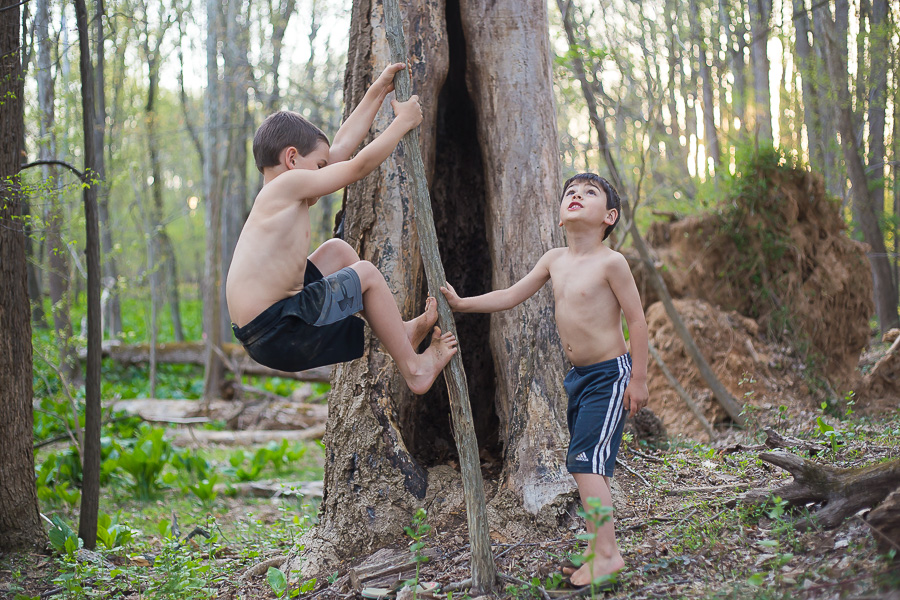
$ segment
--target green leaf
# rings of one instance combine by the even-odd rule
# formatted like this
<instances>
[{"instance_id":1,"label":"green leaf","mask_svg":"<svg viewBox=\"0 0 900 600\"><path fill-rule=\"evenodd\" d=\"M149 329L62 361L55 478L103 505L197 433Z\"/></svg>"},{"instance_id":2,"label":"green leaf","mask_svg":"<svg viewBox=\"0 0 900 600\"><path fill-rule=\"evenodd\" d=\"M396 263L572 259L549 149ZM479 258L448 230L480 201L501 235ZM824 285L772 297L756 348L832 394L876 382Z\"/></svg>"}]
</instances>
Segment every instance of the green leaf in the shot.
<instances>
[{"instance_id":1,"label":"green leaf","mask_svg":"<svg viewBox=\"0 0 900 600\"><path fill-rule=\"evenodd\" d=\"M273 567L269 567L267 574L267 579L272 590L279 596L283 594L287 587L287 580L285 574L280 569Z\"/></svg>"}]
</instances>

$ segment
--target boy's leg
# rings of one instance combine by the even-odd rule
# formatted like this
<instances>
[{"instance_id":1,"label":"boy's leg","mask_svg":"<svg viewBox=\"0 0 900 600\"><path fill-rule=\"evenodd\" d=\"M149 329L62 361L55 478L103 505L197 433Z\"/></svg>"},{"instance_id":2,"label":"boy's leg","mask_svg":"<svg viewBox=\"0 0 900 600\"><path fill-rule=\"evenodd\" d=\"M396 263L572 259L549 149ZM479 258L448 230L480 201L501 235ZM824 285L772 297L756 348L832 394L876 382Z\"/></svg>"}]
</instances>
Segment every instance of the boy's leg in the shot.
<instances>
[{"instance_id":1,"label":"boy's leg","mask_svg":"<svg viewBox=\"0 0 900 600\"><path fill-rule=\"evenodd\" d=\"M455 337L450 331L441 335L439 328L435 327L430 346L421 354L417 354L404 325L392 293L382 275L369 261L359 261L351 266L359 275L363 296L363 315L376 335L397 364L410 389L417 394L423 394L429 389L440 372L457 350L457 342Z\"/></svg>"},{"instance_id":2,"label":"boy's leg","mask_svg":"<svg viewBox=\"0 0 900 600\"><path fill-rule=\"evenodd\" d=\"M335 238L326 241L317 248L308 258L319 270L325 277L343 268L348 267L361 261L354 248L342 240ZM437 319L437 304L435 298L429 297L426 301L425 311L420 315L409 321L404 321L404 327L411 345L415 348L423 341L434 325Z\"/></svg>"},{"instance_id":3,"label":"boy's leg","mask_svg":"<svg viewBox=\"0 0 900 600\"><path fill-rule=\"evenodd\" d=\"M612 516L598 528L588 520L586 526L588 532L596 535L588 545L587 554L592 555L587 562L570 575L570 580L573 585L581 586L589 584L598 577L615 573L624 567L624 562L616 542ZM591 473L573 473L579 492L583 507L587 511L589 507L587 503L588 498L600 498L603 505L612 507L612 500L608 477Z\"/></svg>"}]
</instances>

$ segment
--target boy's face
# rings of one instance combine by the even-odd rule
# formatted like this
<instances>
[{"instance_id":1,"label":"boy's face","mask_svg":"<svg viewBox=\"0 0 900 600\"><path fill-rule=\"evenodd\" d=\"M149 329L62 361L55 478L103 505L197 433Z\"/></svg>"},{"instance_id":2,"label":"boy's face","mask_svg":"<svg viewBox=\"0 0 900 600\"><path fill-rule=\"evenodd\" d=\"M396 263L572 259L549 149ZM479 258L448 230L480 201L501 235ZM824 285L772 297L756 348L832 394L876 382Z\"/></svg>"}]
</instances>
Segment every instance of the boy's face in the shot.
<instances>
[{"instance_id":1,"label":"boy's face","mask_svg":"<svg viewBox=\"0 0 900 600\"><path fill-rule=\"evenodd\" d=\"M575 180L564 191L560 207L560 225L566 225L572 223L584 223L589 225L598 226L604 225L608 226L614 224L617 214L617 209L607 209L607 198L605 192L591 181L581 181Z\"/></svg>"},{"instance_id":2,"label":"boy's face","mask_svg":"<svg viewBox=\"0 0 900 600\"><path fill-rule=\"evenodd\" d=\"M328 144L323 141L319 141L315 149L305 156L301 156L297 150L292 147L287 149L286 160L287 164L292 168L311 170L315 170L320 169L329 164L330 148Z\"/></svg>"}]
</instances>

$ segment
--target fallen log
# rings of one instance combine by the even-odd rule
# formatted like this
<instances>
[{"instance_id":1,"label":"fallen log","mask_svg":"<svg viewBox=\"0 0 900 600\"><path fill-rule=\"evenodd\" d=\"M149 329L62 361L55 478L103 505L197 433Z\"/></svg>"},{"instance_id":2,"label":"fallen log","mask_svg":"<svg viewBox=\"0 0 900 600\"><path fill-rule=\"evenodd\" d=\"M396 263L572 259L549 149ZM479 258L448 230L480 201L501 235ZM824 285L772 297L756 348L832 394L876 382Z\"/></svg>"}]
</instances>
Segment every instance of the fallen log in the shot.
<instances>
[{"instance_id":1,"label":"fallen log","mask_svg":"<svg viewBox=\"0 0 900 600\"><path fill-rule=\"evenodd\" d=\"M235 370L243 374L290 378L302 381L317 382L327 382L331 379L332 366L317 368L299 372L287 372L275 370L261 365L248 356L242 345L228 343L223 345L223 352L230 360ZM158 344L156 348L156 363L204 365L205 344L199 342L178 342L172 343ZM141 364L149 362L150 349L148 344L125 345L121 344L103 343L102 356L122 364ZM86 360L86 350L82 349L78 352L80 360Z\"/></svg>"},{"instance_id":2,"label":"fallen log","mask_svg":"<svg viewBox=\"0 0 900 600\"><path fill-rule=\"evenodd\" d=\"M291 483L254 481L238 483L218 484L213 487L216 492L241 497L274 498L291 496L304 497L322 497L324 489L324 481L316 481L294 482Z\"/></svg>"},{"instance_id":3,"label":"fallen log","mask_svg":"<svg viewBox=\"0 0 900 600\"><path fill-rule=\"evenodd\" d=\"M279 442L283 440L293 441L321 439L325 432L325 424L324 423L300 430L256 430L234 431L180 430L172 440L173 444L180 447L187 447L199 445L217 444L229 446L241 446L257 444L265 444L271 441Z\"/></svg>"},{"instance_id":4,"label":"fallen log","mask_svg":"<svg viewBox=\"0 0 900 600\"><path fill-rule=\"evenodd\" d=\"M900 487L900 459L852 469L846 469L817 464L791 453L760 453L760 459L790 472L795 480L773 490L753 490L740 497L741 501L751 503L764 502L776 495L794 506L803 506L811 504L821 504L820 508L811 515L811 519L801 519L794 524L796 528L803 530L814 524L829 529L836 527L846 518L863 509L875 507L889 494Z\"/></svg>"}]
</instances>

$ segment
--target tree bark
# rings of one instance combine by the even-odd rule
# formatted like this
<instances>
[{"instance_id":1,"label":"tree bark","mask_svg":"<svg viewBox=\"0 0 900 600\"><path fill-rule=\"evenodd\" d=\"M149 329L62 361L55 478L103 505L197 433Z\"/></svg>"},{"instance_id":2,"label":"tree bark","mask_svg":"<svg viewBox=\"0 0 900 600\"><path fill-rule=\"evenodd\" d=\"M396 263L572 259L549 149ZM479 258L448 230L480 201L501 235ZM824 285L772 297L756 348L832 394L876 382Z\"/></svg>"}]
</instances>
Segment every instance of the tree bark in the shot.
<instances>
[{"instance_id":1,"label":"tree bark","mask_svg":"<svg viewBox=\"0 0 900 600\"><path fill-rule=\"evenodd\" d=\"M101 404L100 389L101 345L102 340L100 302L100 266L98 209L97 202L98 189L95 172L96 158L93 130L95 124L94 83L93 67L90 54L87 11L84 0L75 0L75 11L79 36L82 112L84 143L85 174L90 178L83 190L83 201L85 213L86 241L88 333L87 337L88 355L85 382L85 416L82 495L79 522L79 534L88 550L96 546L99 502Z\"/></svg>"},{"instance_id":2,"label":"tree bark","mask_svg":"<svg viewBox=\"0 0 900 600\"><path fill-rule=\"evenodd\" d=\"M884 213L885 195L885 134L886 118L888 59L891 54L890 41L890 24L888 20L888 11L887 0L873 0L870 39L869 101L868 112L869 135L868 176L871 183L870 190L872 194L874 207L877 214ZM858 74L865 73L859 70ZM896 173L896 164L893 171Z\"/></svg>"},{"instance_id":3,"label":"tree bark","mask_svg":"<svg viewBox=\"0 0 900 600\"><path fill-rule=\"evenodd\" d=\"M729 65L734 78L734 83L732 91L734 113L740 122L741 126L745 126L745 105L746 101L745 64L743 49L745 45L743 20L740 12L736 21L732 22L728 0L718 0L719 12L720 19L725 33L727 53ZM738 6L741 11L742 2L738 2Z\"/></svg>"},{"instance_id":4,"label":"tree bark","mask_svg":"<svg viewBox=\"0 0 900 600\"><path fill-rule=\"evenodd\" d=\"M94 24L95 29L94 50L96 57L95 80L96 117L94 131L97 164L96 169L99 181L98 204L101 239L101 250L105 259L103 265L104 287L109 291L109 296L103 307L103 326L109 338L116 338L122 331L122 320L118 281L118 268L115 259L112 228L109 212L109 198L110 186L106 179L105 154L106 120L107 116L105 86L105 36L103 25L106 17L105 10L105 0L96 0Z\"/></svg>"},{"instance_id":5,"label":"tree bark","mask_svg":"<svg viewBox=\"0 0 900 600\"><path fill-rule=\"evenodd\" d=\"M853 209L866 242L872 247L869 256L873 275L876 311L882 333L900 325L898 314L898 292L879 221L869 189L869 180L866 174L854 126L846 66L840 54L840 44L825 33L825 52L832 89L837 99L836 109L844 159L852 186Z\"/></svg>"},{"instance_id":6,"label":"tree bark","mask_svg":"<svg viewBox=\"0 0 900 600\"><path fill-rule=\"evenodd\" d=\"M203 289L203 338L207 346L205 361L203 398L208 401L219 395L224 381L224 364L216 352L223 342L221 322L222 318L222 304L220 290L223 286L221 267L220 227L222 207L222 195L220 150L222 142L221 127L218 53L220 0L206 0L207 15L206 48L207 87L205 97L205 142L204 183L206 237L205 244Z\"/></svg>"},{"instance_id":7,"label":"tree bark","mask_svg":"<svg viewBox=\"0 0 900 600\"><path fill-rule=\"evenodd\" d=\"M748 4L751 23L751 64L754 82L754 103L756 132L759 140L771 144L773 140L769 74L770 69L767 51L769 24L772 8L772 0L750 0Z\"/></svg>"},{"instance_id":8,"label":"tree bark","mask_svg":"<svg viewBox=\"0 0 900 600\"><path fill-rule=\"evenodd\" d=\"M712 159L715 174L719 174L721 167L721 153L719 147L717 129L715 121L715 106L713 98L713 86L710 66L707 61L707 42L700 16L697 0L691 0L690 5L694 30L694 35L698 48L699 72L702 83L702 96L703 100L702 107L704 131L706 143L706 155ZM704 165L704 172L708 172L708 166Z\"/></svg>"},{"instance_id":9,"label":"tree bark","mask_svg":"<svg viewBox=\"0 0 900 600\"><path fill-rule=\"evenodd\" d=\"M0 0L0 48L4 49L0 57L0 95L4 100L0 105L0 328L4 333L0 338L0 437L3 441L0 445L0 550L36 549L46 545L46 537L40 521L35 481L33 444L31 327L27 281L24 229L22 225L22 199L17 175L21 161L21 142L24 123L23 102L24 76L20 53L20 9L18 0Z\"/></svg>"},{"instance_id":10,"label":"tree bark","mask_svg":"<svg viewBox=\"0 0 900 600\"><path fill-rule=\"evenodd\" d=\"M402 4L404 29L409 45L413 92L421 97L425 116L419 131L425 171L430 177L436 230L449 278L463 295L477 294L509 285L523 276L545 251L562 243L557 226L558 156L552 95L547 15L543 6L503 0L486 7L478 3L421 1ZM336 367L329 402L324 498L320 526L301 541L306 546L307 564L364 552L393 541L433 490L429 472L454 473L445 463L456 460L448 399L439 381L424 398L413 397L391 361L369 335L364 357ZM473 422L482 459L502 464L499 494L523 509L520 516L527 520L555 513L555 502L569 502L575 486L564 469L565 428L563 390L564 360L553 321L549 290L543 290L537 297L504 315L460 315L457 324L471 396ZM348 188L343 209L344 238L384 274L406 319L419 313L424 299L425 283L407 175L400 152L395 152L378 171ZM358 103L376 73L390 62L381 3L361 1L353 4L345 93L346 112ZM392 119L389 109L380 111L373 129L381 132ZM506 109L512 97L529 119Z\"/></svg>"},{"instance_id":11,"label":"tree bark","mask_svg":"<svg viewBox=\"0 0 900 600\"><path fill-rule=\"evenodd\" d=\"M493 592L496 575L496 567L491 554L489 531L477 440L475 435L466 377L462 361L462 354L459 350L442 372L447 384L456 447L459 454L471 551L472 594L486 594ZM424 164L420 152L418 130L407 132L401 143L403 153L407 158L406 168L412 183L412 204L419 241L420 254L426 276L429 294L437 299L439 316L438 323L443 331L457 331L451 308L439 290L446 280L440 256ZM393 63L403 61L408 55L408 49L402 27L397 0L384 0L386 32ZM402 102L410 99L410 81L408 72L400 72L395 77L395 97Z\"/></svg>"},{"instance_id":12,"label":"tree bark","mask_svg":"<svg viewBox=\"0 0 900 600\"><path fill-rule=\"evenodd\" d=\"M815 59L810 41L810 23L804 0L793 0L795 39L795 52L797 56L797 67L800 72L802 83L803 113L804 124L806 129L807 149L811 168L815 171L824 172L824 150L822 146L822 124L820 116L820 95L816 93L814 86L816 69L814 65Z\"/></svg>"},{"instance_id":13,"label":"tree bark","mask_svg":"<svg viewBox=\"0 0 900 600\"><path fill-rule=\"evenodd\" d=\"M62 237L61 230L64 218L59 189L57 165L46 165L41 168L48 201L45 211L45 242L48 249L48 285L60 367L65 376L72 378L75 374L76 363L74 359L71 341L72 333L68 284L69 272L68 250ZM55 94L52 70L52 50L49 26L50 18L49 0L38 0L35 11L35 31L38 41L38 67L37 71L38 99L41 112L39 159L52 160L56 158L55 110L54 103Z\"/></svg>"}]
</instances>

